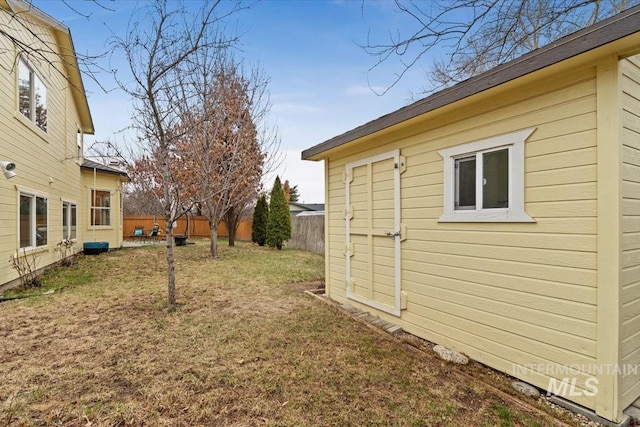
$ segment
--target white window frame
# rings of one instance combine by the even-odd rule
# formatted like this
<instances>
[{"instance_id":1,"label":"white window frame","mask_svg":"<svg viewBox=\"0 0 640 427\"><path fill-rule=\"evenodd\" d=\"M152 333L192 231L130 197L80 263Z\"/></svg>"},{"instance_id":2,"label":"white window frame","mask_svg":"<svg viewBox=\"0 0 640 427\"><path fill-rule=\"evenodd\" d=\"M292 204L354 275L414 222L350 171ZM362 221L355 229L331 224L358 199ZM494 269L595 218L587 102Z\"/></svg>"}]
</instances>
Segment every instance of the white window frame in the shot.
<instances>
[{"instance_id":1,"label":"white window frame","mask_svg":"<svg viewBox=\"0 0 640 427\"><path fill-rule=\"evenodd\" d=\"M77 132L76 144L77 146L77 160L79 163L82 162L83 158L83 145L84 135L80 127L78 127Z\"/></svg>"},{"instance_id":2,"label":"white window frame","mask_svg":"<svg viewBox=\"0 0 640 427\"><path fill-rule=\"evenodd\" d=\"M49 209L49 199L46 195L36 192L21 190L18 192L17 209L18 207L17 218L18 249L23 250L28 250L44 248L48 247L51 239L49 222L50 218ZM20 212L21 204L20 198L23 196L31 198L30 205L30 215L29 219L30 239L28 246L21 247L21 216ZM45 226L47 231L47 243L38 246L36 235L37 236L37 198L44 199L46 202L46 222Z\"/></svg>"},{"instance_id":3,"label":"white window frame","mask_svg":"<svg viewBox=\"0 0 640 427\"><path fill-rule=\"evenodd\" d=\"M21 55L18 59L17 78L18 102L18 111L22 117L26 118L38 128L42 132L47 133L48 129L48 109L47 105L48 101L47 97L48 87L44 80L38 74L30 64ZM21 64L29 71L29 115L26 114L20 110L20 74ZM44 127L39 124L37 120L36 87L38 81L44 89L44 106L46 113Z\"/></svg>"},{"instance_id":4,"label":"white window frame","mask_svg":"<svg viewBox=\"0 0 640 427\"><path fill-rule=\"evenodd\" d=\"M89 224L91 228L113 228L113 196L112 191L108 189L98 188L91 188L89 192ZM109 208L98 207L94 207L94 191L97 191L109 193ZM94 210L109 210L109 224L93 225L94 214Z\"/></svg>"},{"instance_id":5,"label":"white window frame","mask_svg":"<svg viewBox=\"0 0 640 427\"><path fill-rule=\"evenodd\" d=\"M528 137L534 132L535 128L529 128L515 132L472 142L437 151L444 161L444 211L438 221L443 222L536 222L524 211L524 145ZM496 208L482 209L482 194L483 172L482 154L508 148L509 168L509 208ZM455 209L455 196L456 192L455 165L455 160L476 155L476 204L475 209Z\"/></svg>"},{"instance_id":6,"label":"white window frame","mask_svg":"<svg viewBox=\"0 0 640 427\"><path fill-rule=\"evenodd\" d=\"M64 214L62 217L63 221L62 225L63 239L73 240L73 241L77 240L78 222L78 206L76 202L64 200L62 202L62 207L63 211L67 210L67 224L64 223ZM72 207L75 207L76 213L76 219L75 217L76 222L75 226L76 232L76 236L74 237L71 236L72 225L72 217L71 213L72 211ZM67 232L65 236L64 229L66 225Z\"/></svg>"}]
</instances>

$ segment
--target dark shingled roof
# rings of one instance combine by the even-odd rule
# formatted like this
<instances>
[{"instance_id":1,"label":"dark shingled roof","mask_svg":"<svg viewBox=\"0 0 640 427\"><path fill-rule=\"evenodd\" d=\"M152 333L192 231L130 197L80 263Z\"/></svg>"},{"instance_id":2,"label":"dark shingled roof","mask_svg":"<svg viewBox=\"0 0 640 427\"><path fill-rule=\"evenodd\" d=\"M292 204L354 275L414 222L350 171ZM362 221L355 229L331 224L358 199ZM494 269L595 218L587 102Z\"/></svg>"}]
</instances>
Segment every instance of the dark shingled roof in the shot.
<instances>
[{"instance_id":1,"label":"dark shingled roof","mask_svg":"<svg viewBox=\"0 0 640 427\"><path fill-rule=\"evenodd\" d=\"M303 151L301 158L305 160L329 150L434 110L531 73L636 33L640 31L640 6L636 6L584 29L562 38L552 43L462 82L381 117Z\"/></svg>"},{"instance_id":2,"label":"dark shingled roof","mask_svg":"<svg viewBox=\"0 0 640 427\"><path fill-rule=\"evenodd\" d=\"M289 204L300 208L305 210L312 211L320 211L324 210L324 203L307 204L295 202L289 202Z\"/></svg>"},{"instance_id":3,"label":"dark shingled roof","mask_svg":"<svg viewBox=\"0 0 640 427\"><path fill-rule=\"evenodd\" d=\"M112 174L119 175L123 177L127 180L129 180L128 174L121 170L108 166L86 159L84 159L81 165L81 169L93 171L94 169L102 173L107 173Z\"/></svg>"}]
</instances>

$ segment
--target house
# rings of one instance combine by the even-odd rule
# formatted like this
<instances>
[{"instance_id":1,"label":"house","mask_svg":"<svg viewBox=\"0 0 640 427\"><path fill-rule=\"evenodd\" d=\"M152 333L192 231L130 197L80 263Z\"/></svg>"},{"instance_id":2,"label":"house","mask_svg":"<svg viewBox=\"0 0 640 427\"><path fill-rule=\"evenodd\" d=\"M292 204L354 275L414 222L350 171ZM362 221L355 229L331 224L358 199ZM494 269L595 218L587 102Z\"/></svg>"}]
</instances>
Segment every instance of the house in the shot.
<instances>
[{"instance_id":1,"label":"house","mask_svg":"<svg viewBox=\"0 0 640 427\"><path fill-rule=\"evenodd\" d=\"M60 255L57 244L66 238L74 242L74 252L82 251L82 243L86 240L108 241L111 247L119 247L122 241L121 222L121 184L127 179L126 174L111 168L100 166L83 158L84 135L93 134L94 128L69 28L24 1L0 0L0 69L0 160L5 165L15 165L15 169L0 175L0 289L14 284L18 275L8 262L11 256L35 255L38 270L58 262Z\"/></svg>"},{"instance_id":2,"label":"house","mask_svg":"<svg viewBox=\"0 0 640 427\"><path fill-rule=\"evenodd\" d=\"M103 242L108 242L110 248L118 248L122 246L123 240L123 183L129 181L127 173L116 167L99 163L89 159L84 159L80 165L83 187L90 190L82 192L82 206L86 208L86 215L82 216L84 235L82 241Z\"/></svg>"},{"instance_id":3,"label":"house","mask_svg":"<svg viewBox=\"0 0 640 427\"><path fill-rule=\"evenodd\" d=\"M458 351L581 406L614 423L625 420L624 410L640 396L640 107L640 7L635 7L526 55L305 150L302 159L325 161L326 205L326 294L333 300L352 305L402 327L406 331Z\"/></svg>"},{"instance_id":4,"label":"house","mask_svg":"<svg viewBox=\"0 0 640 427\"><path fill-rule=\"evenodd\" d=\"M294 217L298 215L303 212L323 213L324 209L324 204L306 204L295 202L289 202L289 208L291 216Z\"/></svg>"}]
</instances>

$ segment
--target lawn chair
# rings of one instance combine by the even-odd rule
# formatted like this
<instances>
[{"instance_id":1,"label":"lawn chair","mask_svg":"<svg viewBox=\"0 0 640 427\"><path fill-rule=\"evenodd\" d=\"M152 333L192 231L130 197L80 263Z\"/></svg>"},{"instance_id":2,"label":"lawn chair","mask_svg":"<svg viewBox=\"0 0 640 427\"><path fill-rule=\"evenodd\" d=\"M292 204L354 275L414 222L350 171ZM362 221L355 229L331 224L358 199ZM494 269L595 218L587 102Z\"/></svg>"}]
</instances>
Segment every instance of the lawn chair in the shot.
<instances>
[{"instance_id":1,"label":"lawn chair","mask_svg":"<svg viewBox=\"0 0 640 427\"><path fill-rule=\"evenodd\" d=\"M152 229L150 233L149 234L149 238L155 241L159 240L158 239L159 233L159 226L158 224L154 224Z\"/></svg>"},{"instance_id":2,"label":"lawn chair","mask_svg":"<svg viewBox=\"0 0 640 427\"><path fill-rule=\"evenodd\" d=\"M144 230L143 226L135 226L134 229L132 236L133 237L137 240L137 239L144 240L145 236L144 234Z\"/></svg>"}]
</instances>

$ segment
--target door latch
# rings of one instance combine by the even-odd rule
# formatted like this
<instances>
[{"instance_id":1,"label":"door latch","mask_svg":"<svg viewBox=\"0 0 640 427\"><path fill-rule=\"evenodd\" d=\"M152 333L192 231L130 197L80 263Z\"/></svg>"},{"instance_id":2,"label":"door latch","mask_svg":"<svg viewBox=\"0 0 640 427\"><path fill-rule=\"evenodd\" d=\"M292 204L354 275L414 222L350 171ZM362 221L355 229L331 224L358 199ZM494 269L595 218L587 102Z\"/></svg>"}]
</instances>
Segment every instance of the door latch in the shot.
<instances>
[{"instance_id":1,"label":"door latch","mask_svg":"<svg viewBox=\"0 0 640 427\"><path fill-rule=\"evenodd\" d=\"M388 237L394 238L396 237L400 237L402 232L398 231L394 233L395 232L386 231L385 234Z\"/></svg>"}]
</instances>

